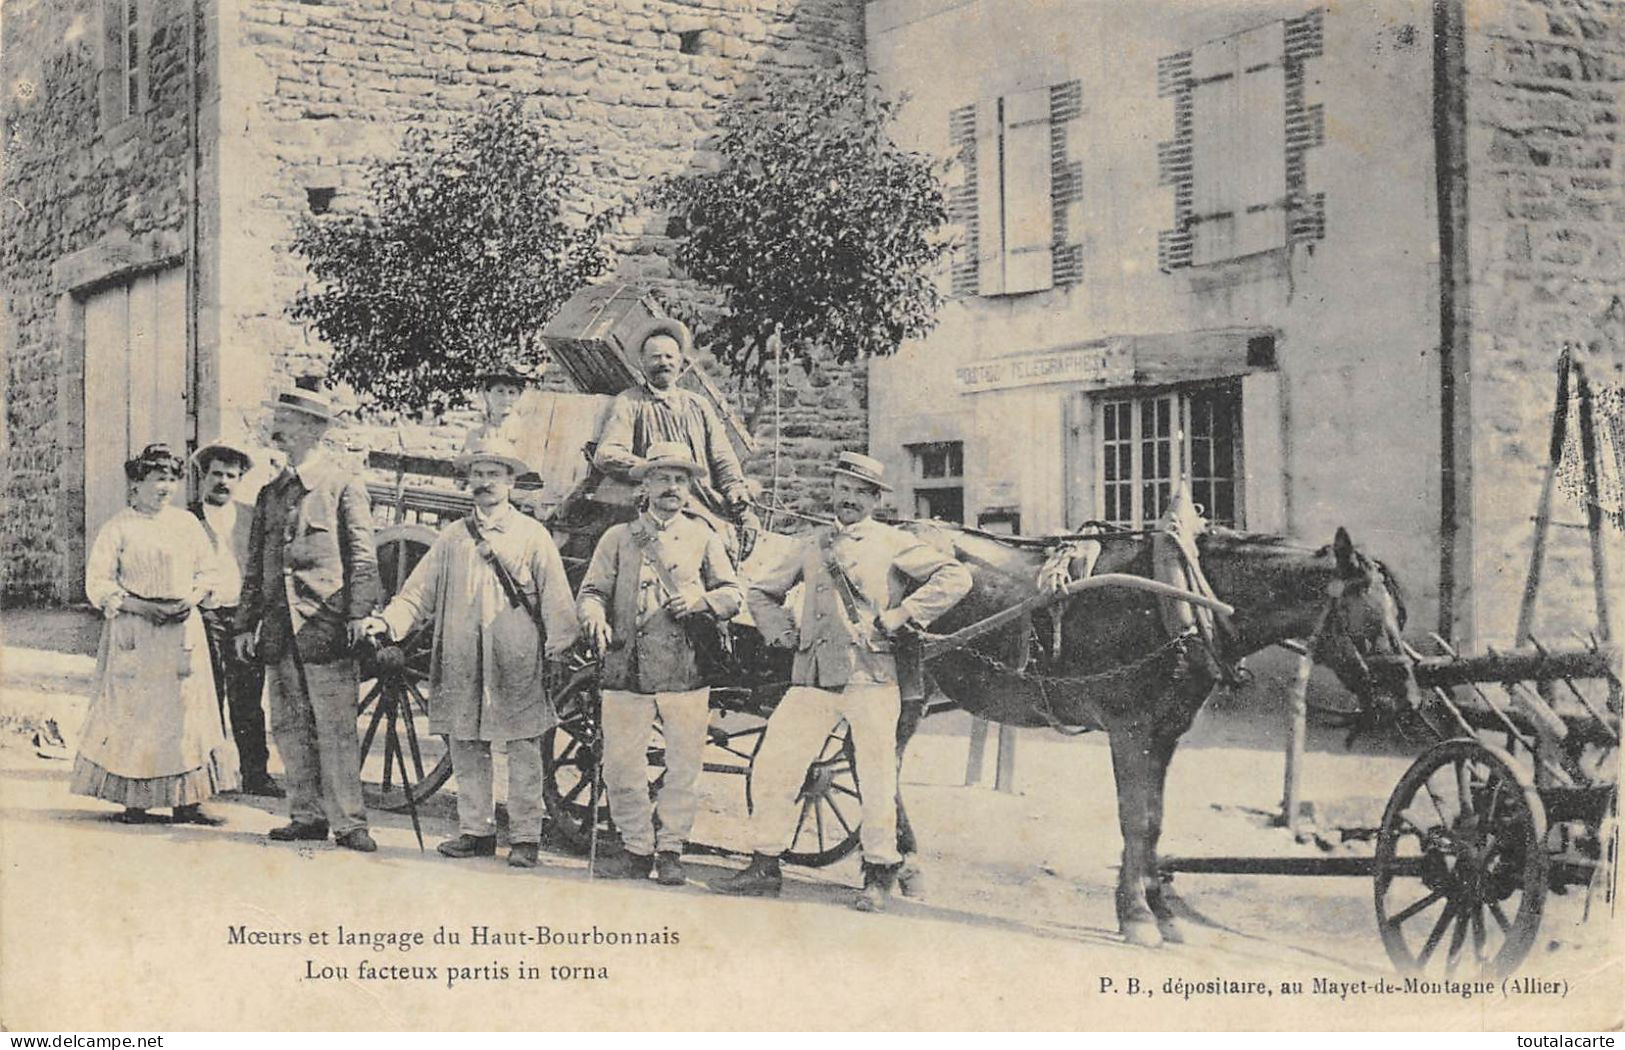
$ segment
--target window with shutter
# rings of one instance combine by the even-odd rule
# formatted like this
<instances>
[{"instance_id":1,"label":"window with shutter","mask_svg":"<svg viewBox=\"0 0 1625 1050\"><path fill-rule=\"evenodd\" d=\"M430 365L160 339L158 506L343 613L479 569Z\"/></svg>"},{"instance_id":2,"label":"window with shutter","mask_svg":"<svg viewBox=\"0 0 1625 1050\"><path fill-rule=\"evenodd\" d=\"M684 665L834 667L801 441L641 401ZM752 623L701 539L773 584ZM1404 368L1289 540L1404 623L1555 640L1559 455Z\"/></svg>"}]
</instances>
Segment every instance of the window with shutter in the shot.
<instances>
[{"instance_id":1,"label":"window with shutter","mask_svg":"<svg viewBox=\"0 0 1625 1050\"><path fill-rule=\"evenodd\" d=\"M1158 61L1159 94L1174 102L1175 139L1159 146L1160 183L1173 187L1176 226L1159 234L1159 264L1163 271L1222 262L1323 237L1324 197L1307 192L1303 153L1323 141L1321 107L1305 105L1303 61L1321 54L1321 13L1318 9L1298 19L1272 22Z\"/></svg>"},{"instance_id":2,"label":"window with shutter","mask_svg":"<svg viewBox=\"0 0 1625 1050\"><path fill-rule=\"evenodd\" d=\"M1074 82L983 100L950 113L948 137L959 161L960 182L949 191L950 216L963 229L962 245L953 262L950 287L957 296L1022 294L1082 280L1081 247L1074 236L1081 212L1081 165L1069 157L1067 124L1082 114L1080 86Z\"/></svg>"}]
</instances>

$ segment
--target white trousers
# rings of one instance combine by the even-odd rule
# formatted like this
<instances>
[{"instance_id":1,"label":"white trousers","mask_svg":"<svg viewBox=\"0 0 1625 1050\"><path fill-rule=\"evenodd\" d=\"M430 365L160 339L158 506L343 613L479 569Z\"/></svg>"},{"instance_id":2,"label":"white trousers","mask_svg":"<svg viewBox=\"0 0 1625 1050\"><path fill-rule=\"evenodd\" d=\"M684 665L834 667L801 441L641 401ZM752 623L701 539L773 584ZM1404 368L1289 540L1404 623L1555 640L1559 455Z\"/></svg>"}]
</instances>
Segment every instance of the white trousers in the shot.
<instances>
[{"instance_id":1,"label":"white trousers","mask_svg":"<svg viewBox=\"0 0 1625 1050\"><path fill-rule=\"evenodd\" d=\"M753 811L750 836L756 853L780 855L791 846L802 807L798 798L809 764L818 756L830 732L843 717L851 728L861 800L861 840L864 860L874 865L894 865L902 860L897 848L896 796L897 792L896 738L901 699L896 683L882 684L853 684L838 692L807 686L792 686L770 717L752 777Z\"/></svg>"},{"instance_id":2,"label":"white trousers","mask_svg":"<svg viewBox=\"0 0 1625 1050\"><path fill-rule=\"evenodd\" d=\"M495 808L491 741L453 738L450 744L454 772L457 782L457 805L460 833L487 837L495 834ZM507 740L509 842L539 844L543 819L543 767L539 737Z\"/></svg>"},{"instance_id":3,"label":"white trousers","mask_svg":"<svg viewBox=\"0 0 1625 1050\"><path fill-rule=\"evenodd\" d=\"M698 789L709 720L709 687L688 691L647 694L608 689L602 692L601 717L604 736L604 780L610 809L626 851L648 857L657 850L681 852L693 826L698 804ZM664 739L665 773L656 801L650 800L647 753L657 716ZM657 810L660 824L657 836L654 821Z\"/></svg>"}]
</instances>

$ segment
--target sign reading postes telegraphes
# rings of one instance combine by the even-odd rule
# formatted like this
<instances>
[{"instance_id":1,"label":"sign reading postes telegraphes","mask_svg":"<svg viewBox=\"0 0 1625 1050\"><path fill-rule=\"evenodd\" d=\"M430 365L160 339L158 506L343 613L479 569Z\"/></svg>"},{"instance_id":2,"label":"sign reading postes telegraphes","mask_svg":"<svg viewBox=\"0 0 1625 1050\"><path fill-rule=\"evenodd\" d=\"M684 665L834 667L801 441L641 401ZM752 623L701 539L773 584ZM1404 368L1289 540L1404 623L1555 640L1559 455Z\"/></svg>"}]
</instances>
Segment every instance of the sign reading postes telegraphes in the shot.
<instances>
[{"instance_id":1,"label":"sign reading postes telegraphes","mask_svg":"<svg viewBox=\"0 0 1625 1050\"><path fill-rule=\"evenodd\" d=\"M1058 383L1101 385L1127 384L1133 381L1134 357L1131 347L1124 342L1113 340L1042 353L1000 357L955 367L953 374L954 384L964 394L1007 388Z\"/></svg>"},{"instance_id":2,"label":"sign reading postes telegraphes","mask_svg":"<svg viewBox=\"0 0 1625 1050\"><path fill-rule=\"evenodd\" d=\"M1275 369L1275 331L1262 328L1229 328L1158 334L1118 335L1042 352L998 356L954 367L952 377L958 392L968 394L1009 388L1054 384L1100 389L1129 386L1189 382L1245 375L1255 371Z\"/></svg>"}]
</instances>

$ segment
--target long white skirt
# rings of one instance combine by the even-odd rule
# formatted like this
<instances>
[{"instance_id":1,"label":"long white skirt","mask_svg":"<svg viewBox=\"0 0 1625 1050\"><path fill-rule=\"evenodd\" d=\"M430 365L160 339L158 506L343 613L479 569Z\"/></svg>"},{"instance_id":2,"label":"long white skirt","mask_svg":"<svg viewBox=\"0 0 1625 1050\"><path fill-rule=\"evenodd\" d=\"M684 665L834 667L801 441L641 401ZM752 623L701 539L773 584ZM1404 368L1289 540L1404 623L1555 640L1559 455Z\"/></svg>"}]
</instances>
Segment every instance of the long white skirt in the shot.
<instances>
[{"instance_id":1,"label":"long white skirt","mask_svg":"<svg viewBox=\"0 0 1625 1050\"><path fill-rule=\"evenodd\" d=\"M104 623L98 658L96 687L82 733L69 790L135 808L170 807L193 804L239 785L238 755L219 708L202 619L195 610L183 623L160 626L134 614L120 614Z\"/></svg>"}]
</instances>

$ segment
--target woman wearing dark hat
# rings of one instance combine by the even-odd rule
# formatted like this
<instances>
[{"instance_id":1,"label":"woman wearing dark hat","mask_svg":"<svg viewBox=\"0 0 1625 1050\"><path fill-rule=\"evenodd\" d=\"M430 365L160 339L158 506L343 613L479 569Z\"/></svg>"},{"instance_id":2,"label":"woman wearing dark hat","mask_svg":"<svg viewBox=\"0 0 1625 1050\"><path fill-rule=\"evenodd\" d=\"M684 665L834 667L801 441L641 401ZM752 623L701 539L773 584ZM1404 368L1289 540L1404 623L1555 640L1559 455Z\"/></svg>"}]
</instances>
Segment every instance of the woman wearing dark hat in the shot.
<instances>
[{"instance_id":1,"label":"woman wearing dark hat","mask_svg":"<svg viewBox=\"0 0 1625 1050\"><path fill-rule=\"evenodd\" d=\"M183 462L164 445L151 445L124 466L130 489L129 505L110 520L97 535L86 566L86 593L106 616L98 656L96 685L73 769L70 791L124 805L117 819L130 824L162 821L147 810L168 807L174 823L216 825L223 821L200 807L205 799L238 786L238 754L223 731L203 624L196 607L212 590L218 562L199 520L170 503L183 477Z\"/></svg>"}]
</instances>

